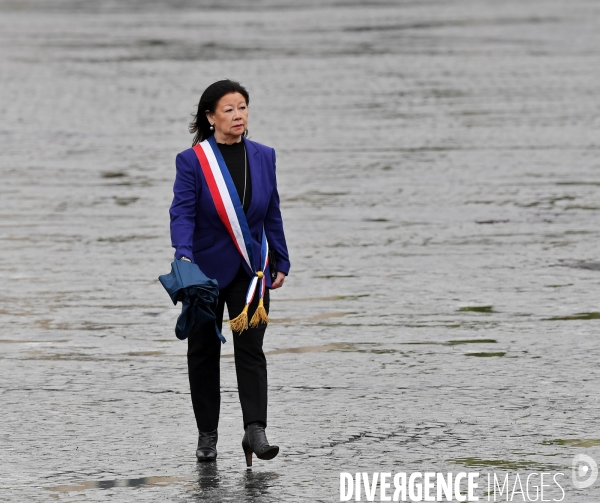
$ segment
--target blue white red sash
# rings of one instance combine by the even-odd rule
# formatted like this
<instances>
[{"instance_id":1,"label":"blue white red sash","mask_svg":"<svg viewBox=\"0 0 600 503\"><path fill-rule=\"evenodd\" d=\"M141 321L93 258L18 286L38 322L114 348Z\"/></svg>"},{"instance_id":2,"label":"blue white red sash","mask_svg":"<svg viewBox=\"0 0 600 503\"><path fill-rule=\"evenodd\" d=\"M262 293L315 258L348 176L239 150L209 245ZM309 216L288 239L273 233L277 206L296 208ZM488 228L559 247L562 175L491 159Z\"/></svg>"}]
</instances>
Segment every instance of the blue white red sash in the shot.
<instances>
[{"instance_id":1,"label":"blue white red sash","mask_svg":"<svg viewBox=\"0 0 600 503\"><path fill-rule=\"evenodd\" d=\"M263 228L262 236L260 266L260 270L256 271L253 250L252 238L245 214L234 183L227 167L213 136L212 136L193 147L198 159L218 214L239 252L251 271L255 271L255 275L251 280L246 297L246 304L241 314L230 321L231 330L240 332L248 328L248 308L254 297L257 285L260 280L260 296L259 305L250 322L250 326L257 326L261 321L267 323L268 318L263 301L266 285L265 271L268 264L268 242Z\"/></svg>"}]
</instances>

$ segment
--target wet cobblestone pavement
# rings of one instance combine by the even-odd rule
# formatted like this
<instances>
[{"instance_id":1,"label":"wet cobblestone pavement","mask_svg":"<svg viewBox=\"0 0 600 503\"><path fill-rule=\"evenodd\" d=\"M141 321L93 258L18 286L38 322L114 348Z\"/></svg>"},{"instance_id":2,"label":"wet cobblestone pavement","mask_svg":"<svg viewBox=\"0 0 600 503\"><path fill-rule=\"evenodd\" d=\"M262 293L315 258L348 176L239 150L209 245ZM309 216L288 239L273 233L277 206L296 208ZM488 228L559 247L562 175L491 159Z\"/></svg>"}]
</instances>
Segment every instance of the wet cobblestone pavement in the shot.
<instances>
[{"instance_id":1,"label":"wet cobblestone pavement","mask_svg":"<svg viewBox=\"0 0 600 503\"><path fill-rule=\"evenodd\" d=\"M600 482L579 491L571 484L571 459L582 452L600 461L599 347L600 305L599 217L600 5L590 1L376 3L284 2L230 3L230 10L184 2L155 3L7 1L0 3L1 112L0 144L0 501L211 501L339 501L340 472L399 472L564 473L565 502L600 502ZM176 153L190 145L186 124L202 89L223 76L239 79L251 91L250 138L276 148L283 213L293 267L283 289L273 293L272 322L265 339L269 370L269 440L282 448L279 457L246 470L241 444L243 432L230 341L223 347L221 416L217 464L200 466L195 460L196 433L187 380L186 344L175 339L173 328L178 312L155 278L168 271L172 255L167 224Z\"/></svg>"}]
</instances>

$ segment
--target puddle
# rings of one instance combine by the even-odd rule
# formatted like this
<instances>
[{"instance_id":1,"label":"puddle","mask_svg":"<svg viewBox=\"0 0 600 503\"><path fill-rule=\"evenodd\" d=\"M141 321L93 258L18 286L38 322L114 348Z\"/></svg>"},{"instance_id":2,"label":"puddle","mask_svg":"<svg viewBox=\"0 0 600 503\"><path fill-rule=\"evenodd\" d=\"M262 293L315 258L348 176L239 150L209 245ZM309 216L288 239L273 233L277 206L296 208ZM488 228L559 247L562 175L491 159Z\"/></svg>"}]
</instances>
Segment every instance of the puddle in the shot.
<instances>
[{"instance_id":1,"label":"puddle","mask_svg":"<svg viewBox=\"0 0 600 503\"><path fill-rule=\"evenodd\" d=\"M315 346L308 346L292 348L287 348L269 351L265 352L266 355L273 354L296 353L321 352L326 351L341 350L345 350L355 347L351 344L339 343L332 343L327 345Z\"/></svg>"},{"instance_id":2,"label":"puddle","mask_svg":"<svg viewBox=\"0 0 600 503\"><path fill-rule=\"evenodd\" d=\"M600 439L586 439L588 440L580 439L557 439L553 440L543 441L541 445L556 445L572 447L589 448L593 447L600 446Z\"/></svg>"},{"instance_id":3,"label":"puddle","mask_svg":"<svg viewBox=\"0 0 600 503\"><path fill-rule=\"evenodd\" d=\"M58 353L50 354L40 351L28 351L29 356L24 357L19 359L26 360L36 360L59 361L115 361L108 358L99 357L87 354L79 353Z\"/></svg>"},{"instance_id":4,"label":"puddle","mask_svg":"<svg viewBox=\"0 0 600 503\"><path fill-rule=\"evenodd\" d=\"M369 349L358 349L356 344L350 343L330 343L332 344L288 348L266 351L264 355L270 355L292 353L303 353L333 351L348 351L361 353L384 354L404 353L404 351L391 348L385 348L379 349L375 348ZM463 344L482 343L497 343L496 339L468 339L464 340L456 340L444 342L409 342L400 344L415 345L440 345L451 346ZM505 352L492 352L490 353L468 353L467 356L504 356ZM234 354L224 354L221 358L233 358ZM360 344L379 345L375 343L358 343Z\"/></svg>"},{"instance_id":5,"label":"puddle","mask_svg":"<svg viewBox=\"0 0 600 503\"><path fill-rule=\"evenodd\" d=\"M500 219L498 220L476 220L475 222L478 224L494 224L503 223L507 223L510 221L507 219Z\"/></svg>"},{"instance_id":6,"label":"puddle","mask_svg":"<svg viewBox=\"0 0 600 503\"><path fill-rule=\"evenodd\" d=\"M285 200L289 202L299 202L320 203L331 202L332 197L349 195L349 192L325 191L310 190L302 194L295 196L286 197Z\"/></svg>"},{"instance_id":7,"label":"puddle","mask_svg":"<svg viewBox=\"0 0 600 503\"><path fill-rule=\"evenodd\" d=\"M176 482L189 481L189 478L164 476L157 476L153 477L147 477L127 479L120 479L97 481L89 481L71 485L62 485L47 487L43 489L54 492L73 492L84 491L90 489L108 489L116 487L128 487L151 486L164 486Z\"/></svg>"},{"instance_id":8,"label":"puddle","mask_svg":"<svg viewBox=\"0 0 600 503\"><path fill-rule=\"evenodd\" d=\"M116 204L122 206L126 206L130 204L134 203L140 199L139 197L114 197L113 199L114 199Z\"/></svg>"},{"instance_id":9,"label":"puddle","mask_svg":"<svg viewBox=\"0 0 600 503\"><path fill-rule=\"evenodd\" d=\"M285 354L294 353L300 353L321 352L339 350L349 350L355 347L353 344L339 343L332 343L325 345L308 346L289 348L285 348L274 350L269 351L265 351L265 355ZM225 358L233 358L235 354L225 354L220 357Z\"/></svg>"},{"instance_id":10,"label":"puddle","mask_svg":"<svg viewBox=\"0 0 600 503\"><path fill-rule=\"evenodd\" d=\"M493 306L489 305L487 306L467 306L461 307L457 310L460 312L471 312L486 313L490 313L494 312L493 310Z\"/></svg>"},{"instance_id":11,"label":"puddle","mask_svg":"<svg viewBox=\"0 0 600 503\"><path fill-rule=\"evenodd\" d=\"M556 471L557 467L550 465L541 465L537 462L529 461L494 460L489 460L472 457L467 457L463 458L457 458L447 459L446 462L459 464L470 467L494 467L503 470L511 471L526 470L530 470L545 471L549 472Z\"/></svg>"},{"instance_id":12,"label":"puddle","mask_svg":"<svg viewBox=\"0 0 600 503\"><path fill-rule=\"evenodd\" d=\"M497 340L493 339L466 339L464 340L452 340L444 343L444 345L454 346L455 345L467 344L488 343L497 343Z\"/></svg>"},{"instance_id":13,"label":"puddle","mask_svg":"<svg viewBox=\"0 0 600 503\"><path fill-rule=\"evenodd\" d=\"M69 342L71 341L66 339L56 340L30 340L4 339L0 339L0 344L2 343L13 344L11 343L28 344L45 344L62 343Z\"/></svg>"},{"instance_id":14,"label":"puddle","mask_svg":"<svg viewBox=\"0 0 600 503\"><path fill-rule=\"evenodd\" d=\"M352 278L357 277L354 275L322 275L318 276L315 276L315 278L323 279L342 278Z\"/></svg>"},{"instance_id":15,"label":"puddle","mask_svg":"<svg viewBox=\"0 0 600 503\"><path fill-rule=\"evenodd\" d=\"M577 313L573 315L561 316L557 317L545 318L542 320L547 321L572 320L587 320L600 319L600 312L586 312L582 313Z\"/></svg>"},{"instance_id":16,"label":"puddle","mask_svg":"<svg viewBox=\"0 0 600 503\"><path fill-rule=\"evenodd\" d=\"M491 343L497 343L497 340L493 339L458 339L460 340L440 341L422 341L404 342L399 344L414 345L441 345L452 346L466 344Z\"/></svg>"},{"instance_id":17,"label":"puddle","mask_svg":"<svg viewBox=\"0 0 600 503\"><path fill-rule=\"evenodd\" d=\"M125 173L120 171L106 171L101 173L101 177L106 179L119 178L129 176Z\"/></svg>"},{"instance_id":18,"label":"puddle","mask_svg":"<svg viewBox=\"0 0 600 503\"><path fill-rule=\"evenodd\" d=\"M590 181L558 181L560 182L555 182L555 185L562 186L600 186L600 182Z\"/></svg>"},{"instance_id":19,"label":"puddle","mask_svg":"<svg viewBox=\"0 0 600 503\"><path fill-rule=\"evenodd\" d=\"M588 210L595 211L600 210L600 207L598 206L575 205L574 205L568 205L563 209L568 210Z\"/></svg>"},{"instance_id":20,"label":"puddle","mask_svg":"<svg viewBox=\"0 0 600 503\"><path fill-rule=\"evenodd\" d=\"M303 322L318 321L326 319L336 318L340 318L350 314L358 314L355 312L332 312L330 313L324 313L305 318L270 318L269 321L271 323L290 323Z\"/></svg>"},{"instance_id":21,"label":"puddle","mask_svg":"<svg viewBox=\"0 0 600 503\"><path fill-rule=\"evenodd\" d=\"M440 322L442 323L431 322L433 323L408 323L401 325L408 328L424 328L441 327L450 329L455 328L459 328L466 325L462 323L446 323ZM375 325L370 325L373 326Z\"/></svg>"},{"instance_id":22,"label":"puddle","mask_svg":"<svg viewBox=\"0 0 600 503\"><path fill-rule=\"evenodd\" d=\"M580 260L576 261L563 261L560 265L572 268L584 269L585 270L600 271L600 262Z\"/></svg>"},{"instance_id":23,"label":"puddle","mask_svg":"<svg viewBox=\"0 0 600 503\"><path fill-rule=\"evenodd\" d=\"M119 243L127 242L131 241L142 240L154 239L158 236L148 235L137 235L133 234L135 235L119 236L100 238L97 239L98 242Z\"/></svg>"},{"instance_id":24,"label":"puddle","mask_svg":"<svg viewBox=\"0 0 600 503\"><path fill-rule=\"evenodd\" d=\"M349 314L357 314L354 312L336 312L332 313L325 313L313 316L307 319L310 320L318 320L334 318L341 317L345 316Z\"/></svg>"},{"instance_id":25,"label":"puddle","mask_svg":"<svg viewBox=\"0 0 600 503\"><path fill-rule=\"evenodd\" d=\"M443 20L441 21L435 20L419 22L409 22L401 24L371 25L364 25L347 27L342 30L346 32L367 32L376 31L380 32L389 31L412 30L428 30L437 28L454 27L466 27L472 25L482 26L483 25L491 26L506 25L516 25L545 22L556 22L558 18L549 17L543 18L533 17L531 18L507 18L486 20L488 19ZM440 89L431 91L433 95L439 97L459 97L464 96L464 92L456 89Z\"/></svg>"},{"instance_id":26,"label":"puddle","mask_svg":"<svg viewBox=\"0 0 600 503\"><path fill-rule=\"evenodd\" d=\"M169 356L179 358L181 355L171 355L159 350L152 351L138 351L115 354L108 354L96 355L80 353L63 353L47 354L41 351L29 351L30 356L21 359L25 360L63 360L86 361L108 361L117 362L136 361L136 357ZM355 345L346 343L329 343L331 344L277 349L265 352L265 355L271 355L291 353L304 353L334 351L350 351L355 350ZM233 358L235 354L222 354L221 358ZM379 352L389 352L395 350L382 350ZM171 340L164 340L161 342L175 342Z\"/></svg>"},{"instance_id":27,"label":"puddle","mask_svg":"<svg viewBox=\"0 0 600 503\"><path fill-rule=\"evenodd\" d=\"M399 344L414 345L441 345L445 344L443 342L435 341L418 341L416 342L407 342L401 343Z\"/></svg>"},{"instance_id":28,"label":"puddle","mask_svg":"<svg viewBox=\"0 0 600 503\"><path fill-rule=\"evenodd\" d=\"M474 352L472 353L466 353L465 356L480 357L501 357L505 356L506 352Z\"/></svg>"},{"instance_id":29,"label":"puddle","mask_svg":"<svg viewBox=\"0 0 600 503\"><path fill-rule=\"evenodd\" d=\"M18 359L23 360L36 360L59 361L113 362L136 362L138 357L164 356L166 352L160 351L143 351L113 354L107 353L97 353L99 354L74 352L66 353L53 353L49 354L44 351L36 350L31 350L26 352L29 355ZM169 356L179 356L177 355L166 355Z\"/></svg>"},{"instance_id":30,"label":"puddle","mask_svg":"<svg viewBox=\"0 0 600 503\"><path fill-rule=\"evenodd\" d=\"M284 299L278 299L278 302L294 302L317 301L326 301L349 300L353 300L364 297L367 297L371 294L359 294L357 295L338 295L319 297L296 298Z\"/></svg>"}]
</instances>

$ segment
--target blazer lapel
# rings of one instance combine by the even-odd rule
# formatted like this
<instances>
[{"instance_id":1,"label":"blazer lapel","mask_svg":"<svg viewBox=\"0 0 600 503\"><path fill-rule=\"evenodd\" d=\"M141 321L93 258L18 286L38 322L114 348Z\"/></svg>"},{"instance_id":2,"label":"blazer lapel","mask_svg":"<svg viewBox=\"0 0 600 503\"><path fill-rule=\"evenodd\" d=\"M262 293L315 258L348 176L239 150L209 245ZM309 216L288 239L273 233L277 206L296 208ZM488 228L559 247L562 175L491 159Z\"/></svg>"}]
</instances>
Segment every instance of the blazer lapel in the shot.
<instances>
[{"instance_id":1,"label":"blazer lapel","mask_svg":"<svg viewBox=\"0 0 600 503\"><path fill-rule=\"evenodd\" d=\"M252 198L246 215L249 225L252 216L256 209L263 194L262 193L261 164L258 150L253 143L245 138L243 140L245 144L248 157L248 165L252 187Z\"/></svg>"}]
</instances>

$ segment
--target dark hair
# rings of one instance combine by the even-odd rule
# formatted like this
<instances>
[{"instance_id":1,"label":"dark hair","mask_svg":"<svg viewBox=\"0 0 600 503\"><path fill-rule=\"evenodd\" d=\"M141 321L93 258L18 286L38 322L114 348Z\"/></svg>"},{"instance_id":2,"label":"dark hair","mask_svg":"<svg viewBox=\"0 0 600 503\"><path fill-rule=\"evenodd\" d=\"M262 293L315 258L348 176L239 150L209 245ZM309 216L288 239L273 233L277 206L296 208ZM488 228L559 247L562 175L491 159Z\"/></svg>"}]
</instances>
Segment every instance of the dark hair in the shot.
<instances>
[{"instance_id":1,"label":"dark hair","mask_svg":"<svg viewBox=\"0 0 600 503\"><path fill-rule=\"evenodd\" d=\"M198 106L197 111L189 125L189 132L195 134L193 140L192 147L200 142L213 135L215 132L210 129L210 124L206 116L206 110L213 114L219 100L224 96L231 93L240 93L245 99L247 105L249 105L249 95L246 89L238 82L227 79L213 83L206 88L201 97Z\"/></svg>"}]
</instances>

